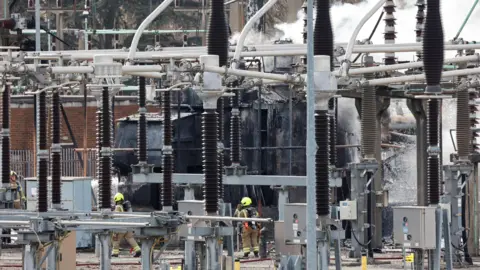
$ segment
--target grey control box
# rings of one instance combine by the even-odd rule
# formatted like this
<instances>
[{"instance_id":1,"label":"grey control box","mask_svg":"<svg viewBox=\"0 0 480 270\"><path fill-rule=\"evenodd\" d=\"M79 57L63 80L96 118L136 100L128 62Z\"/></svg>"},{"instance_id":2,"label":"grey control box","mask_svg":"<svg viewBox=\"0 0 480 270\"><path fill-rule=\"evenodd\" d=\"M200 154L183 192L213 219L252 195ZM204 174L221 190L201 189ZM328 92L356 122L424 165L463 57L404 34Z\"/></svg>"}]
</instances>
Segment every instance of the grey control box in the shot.
<instances>
[{"instance_id":1,"label":"grey control box","mask_svg":"<svg viewBox=\"0 0 480 270\"><path fill-rule=\"evenodd\" d=\"M285 244L306 244L306 216L307 204L303 203L292 203L290 204L285 204L284 209L285 209L284 216L284 228Z\"/></svg>"},{"instance_id":2,"label":"grey control box","mask_svg":"<svg viewBox=\"0 0 480 270\"><path fill-rule=\"evenodd\" d=\"M435 207L406 206L404 207L397 207L393 208L394 236L395 240L407 248L420 249L435 249L436 245Z\"/></svg>"},{"instance_id":3,"label":"grey control box","mask_svg":"<svg viewBox=\"0 0 480 270\"><path fill-rule=\"evenodd\" d=\"M202 216L205 214L204 205L204 201L194 200L185 200L183 201L178 201L178 211L185 214L190 215L198 215ZM203 240L203 238L199 236L192 236L189 231L192 227L198 220L190 219L189 218L189 222L180 226L178 234L180 237L186 240L193 240L191 241L199 240Z\"/></svg>"}]
</instances>

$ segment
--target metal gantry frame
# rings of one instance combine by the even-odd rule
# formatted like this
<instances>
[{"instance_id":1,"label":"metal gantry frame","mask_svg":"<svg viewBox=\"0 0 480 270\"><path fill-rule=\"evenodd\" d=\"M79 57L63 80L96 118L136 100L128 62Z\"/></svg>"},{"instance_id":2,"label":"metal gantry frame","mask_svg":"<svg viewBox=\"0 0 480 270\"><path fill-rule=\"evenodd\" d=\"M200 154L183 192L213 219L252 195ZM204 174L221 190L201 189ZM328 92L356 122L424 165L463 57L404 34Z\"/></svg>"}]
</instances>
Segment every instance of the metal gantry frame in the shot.
<instances>
[{"instance_id":1,"label":"metal gantry frame","mask_svg":"<svg viewBox=\"0 0 480 270\"><path fill-rule=\"evenodd\" d=\"M334 76L346 77L351 83L347 90L363 90L362 102L366 101L365 92L372 91L377 98L376 86L383 87L393 84L429 80L425 95L405 95L401 97L410 98L410 107L416 114L418 138L430 135L423 130L431 114L423 112L423 99L434 100L435 105L439 98L450 97L451 92L444 96L436 80L432 85L431 73L385 78L375 78L370 74L404 69L416 69L429 64L428 45L423 51L424 62L350 68L350 57L352 53L386 53L393 60L395 52L422 52L422 43L371 45L357 45L355 32L347 47L346 59L338 71L325 70L328 56L313 56L313 20L308 20L307 29L309 41L307 45L255 45L245 52L243 42L250 28L276 1L270 0L247 24L237 45L228 53L233 59L231 67L220 66L218 56L212 54L208 55L205 47L183 48L164 48L157 52L136 52L137 46L141 35L152 21L174 1L166 0L146 18L135 33L129 52L116 50L40 52L39 1L36 2L36 49L34 53L15 52L18 48L11 47L0 53L0 77L4 91L8 91L7 83L23 75L36 73L36 87L43 85L45 89L32 93L39 94L53 84L48 75L56 75L63 84L82 80L83 76L65 76L61 74L88 74L93 82L88 86L93 89L106 87L113 93L122 86L118 79L123 76L139 76L149 78L164 78L170 76L172 88L178 83L191 83L203 102L205 109L216 109L216 100L224 95L225 87L221 79L238 81L241 76L247 78L241 86L282 82L290 84L292 89L307 89L307 118L313 120L313 107L319 106L336 93L340 93ZM146 213L113 213L107 209L97 212L84 213L56 211L39 212L21 211L0 211L0 227L19 229L19 242L24 244L24 269L36 269L47 258L48 263L55 261L59 236L71 230L88 230L98 234L101 244L101 269L110 269L109 232L134 228L136 236L142 239L142 265L144 269L152 269L150 253L155 238L175 235L181 226L187 226L185 250L187 269L194 269L193 249L200 248L205 257L202 266L206 269L219 269L221 264L218 259L223 247L218 244L220 239L228 240L228 256L233 257L233 221L273 222L269 219L247 219L227 217L232 213L230 205L221 201L218 213L205 215L201 207L195 214L177 212L166 208L161 211ZM284 223L280 229L289 224L285 216L288 199L288 188L296 186L307 187L307 205L300 206L301 211L305 210L306 234L302 242L295 243L307 251L307 268L326 269L330 250L325 243L331 226L338 226L334 218L327 217L315 218L315 179L313 153L315 148L313 129L308 129L307 142L307 176L282 176L246 175L246 168L237 164L227 167L221 174L223 185L259 185L270 186L279 191L279 217ZM366 143L362 141L363 160L348 165L352 180L350 199L357 202L357 219L353 221L352 232L355 238L353 253L354 258L361 258L365 245L371 250L371 234L376 233L371 215L378 206L380 191L374 181L380 162L371 150L363 151ZM460 178L468 178L477 162L470 162L464 157L452 165L444 165L446 180L445 194L442 201L450 211L452 218L448 223L447 211L438 208L436 214L436 251L430 251L429 269L439 269L442 228L446 243L447 265L452 266L450 243L458 247L464 244L460 235L465 229L458 221L458 199L465 196L462 191L467 182L458 183ZM302 55L307 56L308 74L272 74L236 69L241 57ZM422 172L427 166L426 159L441 153L441 146L430 140L428 149L424 142L419 143L417 153L425 153L418 157L419 204L438 203L424 200L425 193L427 179ZM174 174L168 176L168 182L185 187L185 200L178 203L194 206L203 205L203 201L194 201L191 190L193 185L204 185L204 174ZM132 178L134 183L164 183L163 174L153 173L147 163L135 168ZM459 76L470 76L472 81L478 81L479 67L442 72L437 77L446 79ZM300 254L291 253L281 260L280 269L296 269L306 263ZM471 50L480 49L480 44L463 44L454 41L445 43L444 50ZM41 262L36 260L36 249L44 242L53 242ZM478 54L444 60L451 63L466 63L479 61ZM392 13L393 2L382 0L365 16L364 21L387 2L390 14L389 21L394 20ZM11 203L11 192L8 185L4 185L0 200L5 206ZM337 183L340 169L330 168L329 187L339 187ZM167 62L169 65L159 64L137 66L135 61L145 59ZM199 58L201 63L175 66L175 60ZM82 60L94 61L88 65L63 66L62 61L71 60L77 63ZM362 124L378 132L377 127L365 124L372 115L362 115ZM313 1L309 0L307 10L309 17L313 17ZM57 60L57 65L42 65L39 60ZM103 156L108 156L111 152L110 146L104 146L101 150ZM123 66L115 60L127 60ZM432 28L427 27L425 31L431 34ZM205 242L204 247L193 242ZM424 43L433 42L430 36ZM367 75L362 79L354 75ZM308 127L312 127L314 122L309 121ZM24 63L33 59L33 64ZM394 27L388 30L394 34ZM419 8L424 6L419 0ZM9 131L3 130L4 136ZM340 261L336 260L338 269Z\"/></svg>"}]
</instances>

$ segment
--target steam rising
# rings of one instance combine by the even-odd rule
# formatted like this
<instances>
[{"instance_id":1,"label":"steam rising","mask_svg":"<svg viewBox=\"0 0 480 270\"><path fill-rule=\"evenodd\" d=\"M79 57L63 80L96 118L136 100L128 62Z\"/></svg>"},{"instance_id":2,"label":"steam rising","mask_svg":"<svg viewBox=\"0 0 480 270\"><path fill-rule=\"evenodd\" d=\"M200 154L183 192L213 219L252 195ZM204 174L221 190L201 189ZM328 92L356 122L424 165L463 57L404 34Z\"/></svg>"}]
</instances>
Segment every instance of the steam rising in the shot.
<instances>
[{"instance_id":1,"label":"steam rising","mask_svg":"<svg viewBox=\"0 0 480 270\"><path fill-rule=\"evenodd\" d=\"M416 149L415 145L410 145L391 164L397 175L391 184L386 185L390 190L390 202L416 202ZM363 16L376 4L378 0L368 0L358 4L335 4L331 9L331 16L334 29L334 35L336 43L348 43L351 35ZM397 20L396 30L397 34L396 43L412 43L416 42L415 32L417 7L415 6L416 0L396 0L397 8L394 14ZM451 40L457 33L473 2L472 0L441 0L441 8L444 32L446 40ZM304 23L303 18L304 14L301 9L298 13L298 20L293 23L283 23L276 25L277 32L268 36L252 32L247 37L245 45L264 43L271 43L275 40L288 38L298 44L303 43L302 31ZM347 137L347 143L359 144L360 123L353 99L341 99L339 101L339 124L347 134L354 134ZM449 156L454 150L450 135L449 130L455 128L456 115L452 112L456 111L456 100L443 100L443 140L442 144L443 150L443 164L449 164ZM477 26L480 22L480 9L476 8L472 14L460 37L467 41L475 41ZM380 14L380 10L364 25L356 40L366 39L370 34ZM382 20L372 39L373 44L384 44L383 34L385 25ZM415 52L409 53L395 53L398 60L415 61L416 57ZM359 161L359 151L352 147L351 153L352 161ZM265 69L268 72L271 65L270 59L264 59ZM450 51L445 53L445 57L455 57L456 51ZM382 60L384 54L374 54L376 62ZM239 33L232 35L231 43L236 43ZM385 177L389 179L389 171ZM404 112L410 112L405 107ZM394 154L393 151L386 155ZM449 18L447 24L445 18Z\"/></svg>"}]
</instances>

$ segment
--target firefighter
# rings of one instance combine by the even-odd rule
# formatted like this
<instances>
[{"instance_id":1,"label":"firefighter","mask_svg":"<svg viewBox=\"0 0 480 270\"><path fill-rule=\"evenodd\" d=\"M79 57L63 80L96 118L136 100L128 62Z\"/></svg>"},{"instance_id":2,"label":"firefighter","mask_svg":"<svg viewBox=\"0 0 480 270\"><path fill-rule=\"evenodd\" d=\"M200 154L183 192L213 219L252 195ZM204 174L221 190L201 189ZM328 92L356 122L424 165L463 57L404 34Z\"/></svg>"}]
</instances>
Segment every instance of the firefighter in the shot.
<instances>
[{"instance_id":1,"label":"firefighter","mask_svg":"<svg viewBox=\"0 0 480 270\"><path fill-rule=\"evenodd\" d=\"M10 187L12 191L13 199L13 208L16 209L25 209L26 198L21 185L18 178L19 178L17 173L15 171L11 171L10 174ZM4 237L6 238L2 238L2 242L7 243L11 243L11 238L9 237ZM11 234L12 230L10 229L3 229L2 232L4 234Z\"/></svg>"},{"instance_id":2,"label":"firefighter","mask_svg":"<svg viewBox=\"0 0 480 270\"><path fill-rule=\"evenodd\" d=\"M242 225L241 235L244 255L245 258L248 258L250 253L253 249L254 256L257 257L259 256L259 244L258 239L260 227L260 224L252 221L247 222L243 222ZM245 197L241 199L241 204L238 205L235 214L237 217L248 218L259 217L258 211L252 206L252 201L250 197Z\"/></svg>"},{"instance_id":3,"label":"firefighter","mask_svg":"<svg viewBox=\"0 0 480 270\"><path fill-rule=\"evenodd\" d=\"M22 209L26 200L26 198L22 187L18 180L18 175L15 171L11 171L10 176L10 186L13 191L13 199L14 197L13 205L14 209Z\"/></svg>"},{"instance_id":4,"label":"firefighter","mask_svg":"<svg viewBox=\"0 0 480 270\"><path fill-rule=\"evenodd\" d=\"M139 246L133 237L133 236L132 232L128 232L124 233L114 233L113 236L113 244L112 257L117 257L119 256L119 252L120 242L124 237L126 240L130 245L133 249L134 253L135 251L134 257L140 257L141 255L141 250ZM125 212L129 210L130 209L124 209L124 204L125 202L124 197L122 193L117 193L114 197L115 207L114 211L117 212Z\"/></svg>"}]
</instances>

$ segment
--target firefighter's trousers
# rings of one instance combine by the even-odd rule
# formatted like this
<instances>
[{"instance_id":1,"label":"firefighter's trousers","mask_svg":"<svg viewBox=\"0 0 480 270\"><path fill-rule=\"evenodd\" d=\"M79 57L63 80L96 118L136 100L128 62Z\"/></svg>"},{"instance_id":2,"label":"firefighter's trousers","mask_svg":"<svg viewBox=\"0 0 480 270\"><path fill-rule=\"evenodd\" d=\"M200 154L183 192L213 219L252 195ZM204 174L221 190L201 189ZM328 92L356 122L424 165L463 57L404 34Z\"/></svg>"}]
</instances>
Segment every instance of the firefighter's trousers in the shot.
<instances>
[{"instance_id":1,"label":"firefighter's trousers","mask_svg":"<svg viewBox=\"0 0 480 270\"><path fill-rule=\"evenodd\" d=\"M258 236L258 230L256 230L249 228L244 228L242 231L242 240L243 250L244 254L249 254L252 250L254 253L258 253L259 249Z\"/></svg>"},{"instance_id":2,"label":"firefighter's trousers","mask_svg":"<svg viewBox=\"0 0 480 270\"><path fill-rule=\"evenodd\" d=\"M120 242L124 237L126 240L129 244L134 250L136 252L140 251L140 247L139 246L135 240L132 232L128 232L124 233L117 233L113 234L113 240L112 238L113 246L112 254L117 255L118 255L120 246Z\"/></svg>"}]
</instances>

